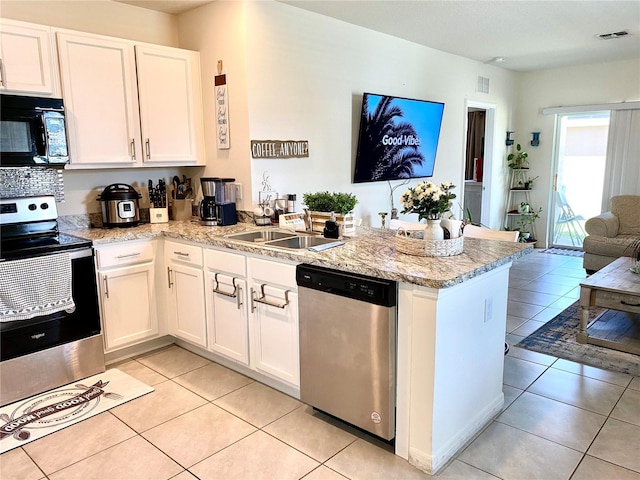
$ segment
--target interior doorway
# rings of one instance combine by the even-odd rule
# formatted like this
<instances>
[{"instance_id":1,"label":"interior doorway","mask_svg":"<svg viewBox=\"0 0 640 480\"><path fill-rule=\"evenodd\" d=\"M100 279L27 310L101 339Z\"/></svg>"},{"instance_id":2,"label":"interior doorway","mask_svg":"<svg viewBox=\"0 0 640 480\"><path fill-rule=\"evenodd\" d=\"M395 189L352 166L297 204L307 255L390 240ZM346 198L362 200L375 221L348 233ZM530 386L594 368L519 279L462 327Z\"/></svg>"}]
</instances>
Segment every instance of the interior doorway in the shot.
<instances>
[{"instance_id":1,"label":"interior doorway","mask_svg":"<svg viewBox=\"0 0 640 480\"><path fill-rule=\"evenodd\" d=\"M467 220L470 216L473 223L493 228L501 228L496 225L492 226L491 197L491 185L495 131L495 105L468 100L466 111L466 121L465 156L463 217Z\"/></svg>"}]
</instances>

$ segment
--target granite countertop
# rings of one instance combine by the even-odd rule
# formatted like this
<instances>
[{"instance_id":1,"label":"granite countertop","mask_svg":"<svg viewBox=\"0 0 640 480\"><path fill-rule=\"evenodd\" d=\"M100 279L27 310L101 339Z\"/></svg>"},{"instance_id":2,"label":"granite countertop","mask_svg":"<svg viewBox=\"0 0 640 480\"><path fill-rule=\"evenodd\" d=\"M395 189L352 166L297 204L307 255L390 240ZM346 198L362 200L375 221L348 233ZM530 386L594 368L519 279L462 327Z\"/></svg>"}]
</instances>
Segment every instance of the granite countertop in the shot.
<instances>
[{"instance_id":1,"label":"granite countertop","mask_svg":"<svg viewBox=\"0 0 640 480\"><path fill-rule=\"evenodd\" d=\"M344 271L404 282L434 288L447 288L463 282L527 254L533 251L533 245L527 244L465 238L463 254L449 257L421 257L396 252L394 240L395 231L368 227L357 227L355 235L345 238L345 245L318 252L277 249L260 244L250 244L225 238L228 234L274 227L258 227L249 223L241 223L232 226L218 227L203 226L195 221L171 221L163 224L145 224L134 227L106 229L96 228L78 228L64 229L67 233L89 239L97 246L118 242L159 237L195 242L204 246L216 246L303 263L308 263Z\"/></svg>"}]
</instances>

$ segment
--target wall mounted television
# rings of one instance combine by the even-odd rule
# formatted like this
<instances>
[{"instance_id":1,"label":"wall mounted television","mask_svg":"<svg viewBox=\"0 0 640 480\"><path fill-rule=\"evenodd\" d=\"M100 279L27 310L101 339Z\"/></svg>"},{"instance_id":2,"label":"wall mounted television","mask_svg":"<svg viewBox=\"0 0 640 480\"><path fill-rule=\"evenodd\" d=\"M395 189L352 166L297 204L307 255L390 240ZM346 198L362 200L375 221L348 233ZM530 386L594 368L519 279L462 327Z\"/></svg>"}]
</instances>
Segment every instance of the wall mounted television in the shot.
<instances>
[{"instance_id":1,"label":"wall mounted television","mask_svg":"<svg viewBox=\"0 0 640 480\"><path fill-rule=\"evenodd\" d=\"M364 93L361 112L359 134L354 173L354 183L428 177L433 176L436 154L444 109L443 103L368 93Z\"/></svg>"}]
</instances>

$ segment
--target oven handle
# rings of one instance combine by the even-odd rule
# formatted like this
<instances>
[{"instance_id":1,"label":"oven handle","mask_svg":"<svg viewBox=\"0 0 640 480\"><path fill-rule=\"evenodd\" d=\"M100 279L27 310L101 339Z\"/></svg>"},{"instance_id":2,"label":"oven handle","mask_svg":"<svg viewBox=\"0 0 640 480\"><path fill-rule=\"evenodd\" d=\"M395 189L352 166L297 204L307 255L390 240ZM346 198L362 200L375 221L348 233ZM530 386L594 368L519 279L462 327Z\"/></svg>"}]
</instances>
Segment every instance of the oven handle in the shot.
<instances>
[{"instance_id":1,"label":"oven handle","mask_svg":"<svg viewBox=\"0 0 640 480\"><path fill-rule=\"evenodd\" d=\"M69 250L66 251L69 253L71 260L93 256L93 250L90 246L89 248L85 248ZM64 253L65 251L61 251L60 253Z\"/></svg>"}]
</instances>

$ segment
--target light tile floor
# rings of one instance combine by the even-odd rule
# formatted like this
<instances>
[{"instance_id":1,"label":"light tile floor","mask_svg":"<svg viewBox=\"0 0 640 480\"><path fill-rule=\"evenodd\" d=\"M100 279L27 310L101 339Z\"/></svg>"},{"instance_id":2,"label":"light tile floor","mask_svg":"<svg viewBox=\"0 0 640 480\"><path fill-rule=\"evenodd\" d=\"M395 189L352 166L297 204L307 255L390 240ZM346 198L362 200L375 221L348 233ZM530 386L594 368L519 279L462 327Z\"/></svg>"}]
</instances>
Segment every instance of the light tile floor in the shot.
<instances>
[{"instance_id":1,"label":"light tile floor","mask_svg":"<svg viewBox=\"0 0 640 480\"><path fill-rule=\"evenodd\" d=\"M0 456L0 479L169 479L300 479L310 480L355 479L399 479L430 478L390 452L392 448L318 412L290 397L178 347L170 346L115 366L155 388L152 393ZM506 409L436 477L443 479L608 479L640 480L640 379L512 347L505 359L504 388ZM580 258L536 252L514 263L511 272L506 339L513 345L578 299L578 284L584 276Z\"/></svg>"}]
</instances>

